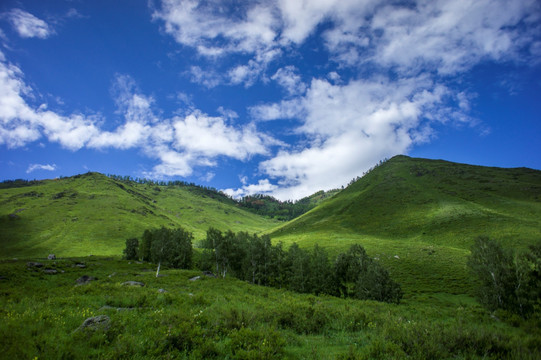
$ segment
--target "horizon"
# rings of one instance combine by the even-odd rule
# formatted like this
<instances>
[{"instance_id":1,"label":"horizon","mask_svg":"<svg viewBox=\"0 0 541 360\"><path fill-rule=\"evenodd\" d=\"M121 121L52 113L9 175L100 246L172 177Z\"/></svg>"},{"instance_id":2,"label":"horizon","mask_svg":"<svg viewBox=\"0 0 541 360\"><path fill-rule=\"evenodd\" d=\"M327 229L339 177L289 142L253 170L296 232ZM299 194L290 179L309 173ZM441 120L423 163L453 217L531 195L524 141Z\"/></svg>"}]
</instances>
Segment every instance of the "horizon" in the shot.
<instances>
[{"instance_id":1,"label":"horizon","mask_svg":"<svg viewBox=\"0 0 541 360\"><path fill-rule=\"evenodd\" d=\"M216 189L234 197L260 194L293 201L320 191L340 188L384 159L399 155L492 167L540 169L541 94L541 5L533 0L510 4L502 0L491 0L463 3L413 1L405 5L383 1L327 1L300 4L283 1L226 2L174 0L98 2L53 2L5 0L0 7L0 181L22 179L41 180L94 172L160 181L182 181Z\"/></svg>"}]
</instances>

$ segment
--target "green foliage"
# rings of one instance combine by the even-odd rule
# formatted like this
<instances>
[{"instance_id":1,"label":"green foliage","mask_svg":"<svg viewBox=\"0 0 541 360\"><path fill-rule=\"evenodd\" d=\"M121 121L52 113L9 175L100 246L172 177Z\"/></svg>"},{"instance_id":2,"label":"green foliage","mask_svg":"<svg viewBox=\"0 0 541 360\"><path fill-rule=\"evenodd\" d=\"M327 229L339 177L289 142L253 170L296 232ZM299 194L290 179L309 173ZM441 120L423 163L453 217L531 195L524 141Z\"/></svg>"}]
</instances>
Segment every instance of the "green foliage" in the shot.
<instances>
[{"instance_id":1,"label":"green foliage","mask_svg":"<svg viewBox=\"0 0 541 360\"><path fill-rule=\"evenodd\" d=\"M138 258L139 246L139 240L136 238L131 238L126 240L126 246L124 250L123 249L124 258L128 260L137 260Z\"/></svg>"},{"instance_id":2,"label":"green foliage","mask_svg":"<svg viewBox=\"0 0 541 360\"><path fill-rule=\"evenodd\" d=\"M335 264L335 275L342 293L347 296L353 296L360 299L383 301L398 304L403 295L400 285L391 279L388 272L377 262L370 258L364 249L361 245L356 244L351 246L348 252L338 255Z\"/></svg>"},{"instance_id":3,"label":"green foliage","mask_svg":"<svg viewBox=\"0 0 541 360\"><path fill-rule=\"evenodd\" d=\"M311 252L301 248L294 242L286 252L280 243L273 247L269 235L260 236L243 232L235 234L231 230L224 233L211 227L207 232L207 237L201 244L205 250L202 263L202 270L209 269L213 260L216 271L224 278L229 272L240 279L246 280L254 284L283 288L302 293L324 294L337 296L342 295L346 297L350 296L362 299L399 303L403 295L400 285L391 279L389 273L377 262L371 259L361 245L353 245L347 253L338 254L333 267L325 249L316 244Z\"/></svg>"},{"instance_id":4,"label":"green foliage","mask_svg":"<svg viewBox=\"0 0 541 360\"><path fill-rule=\"evenodd\" d=\"M480 286L478 290L478 300L490 310L502 309L522 315L527 316L533 312L536 306L540 306L541 284L540 270L541 266L541 245L530 246L530 251L516 256L510 249L504 249L500 243L485 237L477 237L472 248L468 264L473 274L477 276L480 282Z\"/></svg>"},{"instance_id":5,"label":"green foliage","mask_svg":"<svg viewBox=\"0 0 541 360\"><path fill-rule=\"evenodd\" d=\"M193 235L189 232L182 228L168 229L163 227L159 229L151 231L152 237L150 248L151 260L155 263L159 263L176 268L180 268L187 269L192 267L192 245Z\"/></svg>"}]
</instances>

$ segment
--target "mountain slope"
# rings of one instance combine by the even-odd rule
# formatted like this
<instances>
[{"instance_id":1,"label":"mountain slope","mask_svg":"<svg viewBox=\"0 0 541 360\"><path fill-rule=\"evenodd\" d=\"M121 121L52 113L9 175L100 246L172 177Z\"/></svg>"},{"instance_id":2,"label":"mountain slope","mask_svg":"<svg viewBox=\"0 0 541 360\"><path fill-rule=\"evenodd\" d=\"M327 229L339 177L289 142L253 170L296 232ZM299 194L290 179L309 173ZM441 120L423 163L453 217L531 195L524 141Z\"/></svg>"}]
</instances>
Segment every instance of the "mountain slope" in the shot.
<instances>
[{"instance_id":1,"label":"mountain slope","mask_svg":"<svg viewBox=\"0 0 541 360\"><path fill-rule=\"evenodd\" d=\"M507 169L466 165L437 160L416 159L403 156L397 156L380 165L336 195L302 216L275 229L271 234L274 241L282 241L285 245L296 241L299 245L310 247L316 243L327 248L331 253L341 251L355 243L361 243L370 254L382 262L405 288L410 297L415 292L443 292L449 294L471 293L474 285L465 264L473 239L482 234L500 240L508 247L522 248L541 239L541 171L523 168Z\"/></svg>"},{"instance_id":2,"label":"mountain slope","mask_svg":"<svg viewBox=\"0 0 541 360\"><path fill-rule=\"evenodd\" d=\"M281 235L323 230L334 230L387 238L417 238L437 244L445 244L452 241L455 246L469 246L471 235L485 234L521 244L525 241L541 238L541 171L523 168L509 169L474 166L435 160L415 159L404 156L397 156L372 171L332 198L311 211L280 228L275 234Z\"/></svg>"},{"instance_id":3,"label":"mountain slope","mask_svg":"<svg viewBox=\"0 0 541 360\"><path fill-rule=\"evenodd\" d=\"M116 180L97 173L89 173L68 178L42 181L28 186L0 189L0 245L3 257L28 256L45 256L49 253L56 253L62 256L69 256L95 254L109 254L120 255L126 238L140 236L144 229L162 226L182 226L193 232L196 240L203 238L208 227L213 226L223 230L259 232L276 226L277 222L266 219L239 208L232 202L220 201L209 196L195 193L184 187L176 186L159 186L152 184L141 184Z\"/></svg>"}]
</instances>

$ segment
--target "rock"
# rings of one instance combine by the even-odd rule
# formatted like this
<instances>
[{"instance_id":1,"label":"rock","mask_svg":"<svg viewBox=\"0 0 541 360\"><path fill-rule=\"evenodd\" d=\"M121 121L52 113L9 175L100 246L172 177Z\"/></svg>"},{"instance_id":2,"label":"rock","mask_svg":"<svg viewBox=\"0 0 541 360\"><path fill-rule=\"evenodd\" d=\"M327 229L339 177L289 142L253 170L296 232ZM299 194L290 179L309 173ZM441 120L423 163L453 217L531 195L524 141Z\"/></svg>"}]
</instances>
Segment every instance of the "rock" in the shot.
<instances>
[{"instance_id":1,"label":"rock","mask_svg":"<svg viewBox=\"0 0 541 360\"><path fill-rule=\"evenodd\" d=\"M127 281L125 282L124 282L120 285L127 286L137 286L144 287L145 285L144 283L135 281Z\"/></svg>"},{"instance_id":2,"label":"rock","mask_svg":"<svg viewBox=\"0 0 541 360\"><path fill-rule=\"evenodd\" d=\"M400 259L398 255L395 255L394 258L399 259Z\"/></svg>"},{"instance_id":3,"label":"rock","mask_svg":"<svg viewBox=\"0 0 541 360\"><path fill-rule=\"evenodd\" d=\"M116 272L113 273L107 276L110 278L116 275Z\"/></svg>"},{"instance_id":4,"label":"rock","mask_svg":"<svg viewBox=\"0 0 541 360\"><path fill-rule=\"evenodd\" d=\"M89 283L92 281L94 281L98 279L92 276L84 275L82 276L76 280L76 283L79 285L84 285Z\"/></svg>"},{"instance_id":5,"label":"rock","mask_svg":"<svg viewBox=\"0 0 541 360\"><path fill-rule=\"evenodd\" d=\"M201 276L197 276L190 278L189 281L195 281L200 280Z\"/></svg>"},{"instance_id":6,"label":"rock","mask_svg":"<svg viewBox=\"0 0 541 360\"><path fill-rule=\"evenodd\" d=\"M159 289L158 292L161 293L166 293L168 292L164 289Z\"/></svg>"},{"instance_id":7,"label":"rock","mask_svg":"<svg viewBox=\"0 0 541 360\"><path fill-rule=\"evenodd\" d=\"M209 271L203 271L202 274L208 277L216 278L216 275Z\"/></svg>"},{"instance_id":8,"label":"rock","mask_svg":"<svg viewBox=\"0 0 541 360\"><path fill-rule=\"evenodd\" d=\"M56 274L59 272L55 269L45 269L44 268L43 273L51 275Z\"/></svg>"},{"instance_id":9,"label":"rock","mask_svg":"<svg viewBox=\"0 0 541 360\"><path fill-rule=\"evenodd\" d=\"M77 329L80 330L89 330L93 331L100 330L108 330L110 326L110 319L108 316L104 315L101 315L89 318L88 318L84 321L82 325Z\"/></svg>"},{"instance_id":10,"label":"rock","mask_svg":"<svg viewBox=\"0 0 541 360\"><path fill-rule=\"evenodd\" d=\"M73 266L80 268L86 268L86 265L83 263L77 263Z\"/></svg>"},{"instance_id":11,"label":"rock","mask_svg":"<svg viewBox=\"0 0 541 360\"><path fill-rule=\"evenodd\" d=\"M49 254L48 256L48 260L56 260L56 258L55 254Z\"/></svg>"},{"instance_id":12,"label":"rock","mask_svg":"<svg viewBox=\"0 0 541 360\"><path fill-rule=\"evenodd\" d=\"M28 262L27 265L28 268L39 268L43 267L43 264L38 262Z\"/></svg>"},{"instance_id":13,"label":"rock","mask_svg":"<svg viewBox=\"0 0 541 360\"><path fill-rule=\"evenodd\" d=\"M128 311L135 310L135 308L128 308L118 307L116 308L108 305L104 305L97 311L110 310L115 310L118 312L124 311Z\"/></svg>"}]
</instances>

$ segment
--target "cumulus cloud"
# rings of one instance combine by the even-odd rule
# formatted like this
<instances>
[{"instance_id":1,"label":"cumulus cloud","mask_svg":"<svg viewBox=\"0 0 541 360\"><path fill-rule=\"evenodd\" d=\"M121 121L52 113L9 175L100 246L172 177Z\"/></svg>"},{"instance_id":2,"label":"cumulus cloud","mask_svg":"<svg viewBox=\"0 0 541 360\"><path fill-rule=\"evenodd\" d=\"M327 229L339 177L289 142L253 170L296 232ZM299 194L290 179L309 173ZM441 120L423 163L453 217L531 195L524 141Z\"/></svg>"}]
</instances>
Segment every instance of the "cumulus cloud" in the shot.
<instances>
[{"instance_id":1,"label":"cumulus cloud","mask_svg":"<svg viewBox=\"0 0 541 360\"><path fill-rule=\"evenodd\" d=\"M453 101L465 103L465 96L455 98L452 91L443 86L435 84L427 77L420 77L393 81L383 78L356 80L344 85L334 85L323 79L314 79L304 96L295 100L299 108L293 115L300 116L301 122L296 131L308 139L309 145L300 149L283 150L274 157L261 163L260 170L279 184L279 188L274 189L273 194L281 199L300 198L311 194L317 190L335 188L344 184L370 167L380 159L405 152L414 144L425 141L431 136L430 121L446 122L463 120L461 112L443 105ZM266 106L276 109L276 116L287 116L290 111L290 101Z\"/></svg>"},{"instance_id":2,"label":"cumulus cloud","mask_svg":"<svg viewBox=\"0 0 541 360\"><path fill-rule=\"evenodd\" d=\"M270 194L277 190L279 187L273 184L267 179L260 179L257 184L244 185L242 188L236 189L231 188L222 190L226 194L234 198L240 198L251 195L256 194Z\"/></svg>"},{"instance_id":3,"label":"cumulus cloud","mask_svg":"<svg viewBox=\"0 0 541 360\"><path fill-rule=\"evenodd\" d=\"M185 116L176 116L170 119L158 117L153 108L153 98L140 93L132 78L125 75L117 75L112 92L117 104L118 112L123 115L125 121L112 130L105 130L101 127L105 122L101 116L86 116L82 114L72 114L67 116L48 110L45 103L36 108L30 105L25 99L32 94L32 89L26 85L22 71L17 67L7 62L4 55L0 52L0 144L12 148L22 147L43 137L73 151L83 148L89 148L102 150L110 148L123 149L140 149L145 155L157 159L159 163L147 174L152 177L175 176L187 176L193 173L194 168L199 166L208 167L216 166L218 157L228 157L244 161L255 155L267 155L271 146L283 144L268 135L259 132L254 124L234 124L234 119L239 116L231 110L219 109L223 116L212 117L198 110L192 110Z\"/></svg>"},{"instance_id":4,"label":"cumulus cloud","mask_svg":"<svg viewBox=\"0 0 541 360\"><path fill-rule=\"evenodd\" d=\"M30 164L26 172L28 174L36 170L55 171L57 168L56 164Z\"/></svg>"},{"instance_id":5,"label":"cumulus cloud","mask_svg":"<svg viewBox=\"0 0 541 360\"><path fill-rule=\"evenodd\" d=\"M217 1L179 0L163 0L159 9L154 12L154 18L164 23L165 32L173 36L178 43L196 49L200 55L213 58L230 54L244 54L252 56L251 60L234 65L229 71L230 84L242 83L246 77L253 83L255 75L260 75L262 68L249 63L267 64L292 47L299 46L310 36L321 36L332 60L340 66L355 67L367 63L385 68L392 67L404 73L431 70L446 75L463 71L486 59L493 60L536 61L539 47L535 42L539 35L540 6L537 0L514 1L500 0L486 0L459 2L419 0L407 4L388 1L372 0L360 2L355 0L293 1L285 0L255 1L232 7L220 6ZM203 81L206 86L225 83L223 79L213 82ZM325 23L325 29L318 33L318 27Z\"/></svg>"},{"instance_id":6,"label":"cumulus cloud","mask_svg":"<svg viewBox=\"0 0 541 360\"><path fill-rule=\"evenodd\" d=\"M293 66L286 66L286 67L278 69L276 73L270 78L276 82L283 87L289 95L297 95L302 94L306 90L306 86L302 80L301 76L298 73L298 69Z\"/></svg>"},{"instance_id":7,"label":"cumulus cloud","mask_svg":"<svg viewBox=\"0 0 541 360\"><path fill-rule=\"evenodd\" d=\"M50 36L54 32L51 28L46 22L23 10L19 9L12 9L8 14L8 18L14 29L21 37L26 38L35 38L33 37L44 39Z\"/></svg>"}]
</instances>

